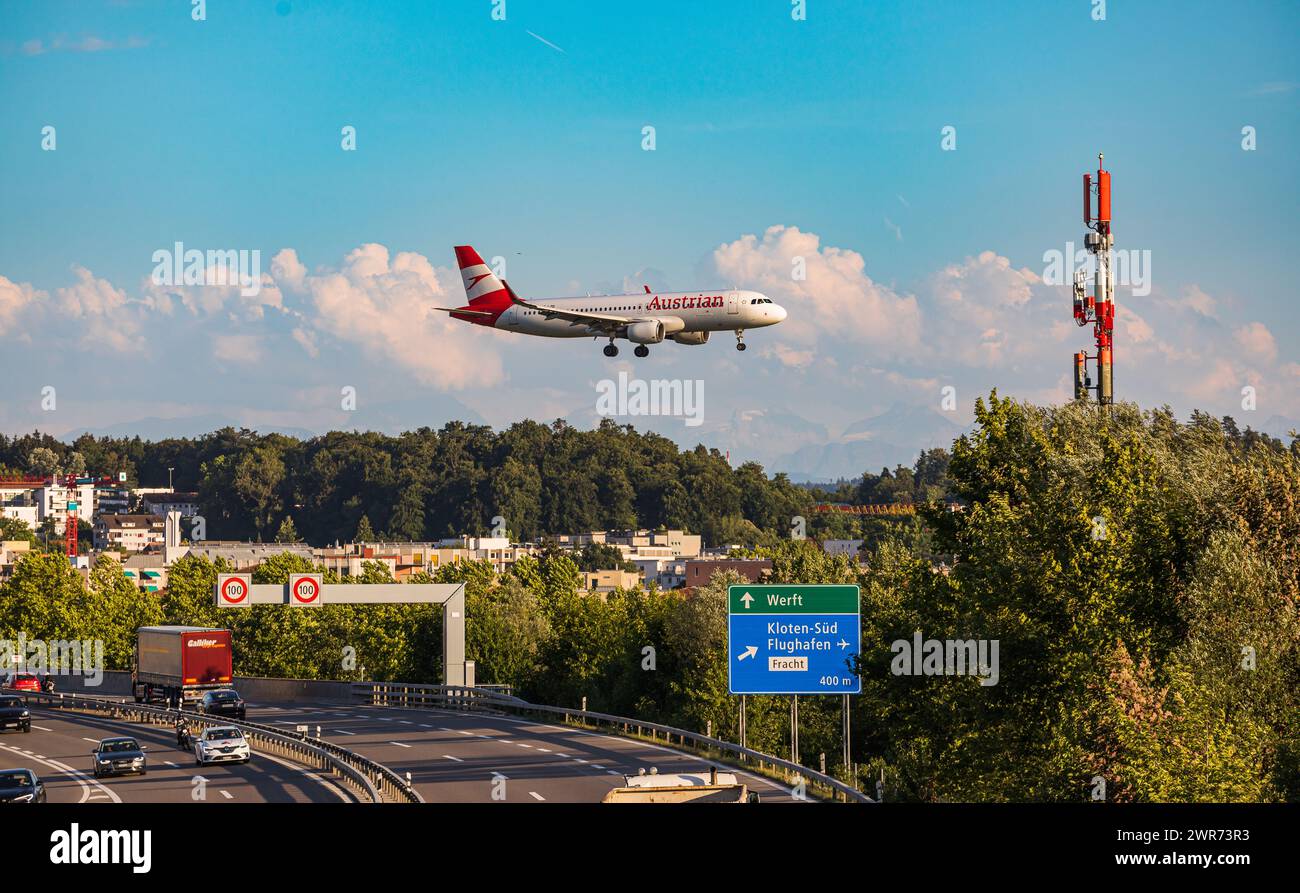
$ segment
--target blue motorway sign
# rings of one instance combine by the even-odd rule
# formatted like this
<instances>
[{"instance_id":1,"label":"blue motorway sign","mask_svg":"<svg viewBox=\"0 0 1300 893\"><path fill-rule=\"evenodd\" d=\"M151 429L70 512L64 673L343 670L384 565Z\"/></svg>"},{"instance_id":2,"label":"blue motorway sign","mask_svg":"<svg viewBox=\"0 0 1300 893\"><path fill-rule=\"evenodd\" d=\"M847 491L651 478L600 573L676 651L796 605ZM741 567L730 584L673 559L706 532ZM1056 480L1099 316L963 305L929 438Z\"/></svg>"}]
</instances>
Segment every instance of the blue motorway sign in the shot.
<instances>
[{"instance_id":1,"label":"blue motorway sign","mask_svg":"<svg viewBox=\"0 0 1300 893\"><path fill-rule=\"evenodd\" d=\"M856 694L861 692L861 681L853 671L853 660L860 652L859 586L853 585L738 585L729 587L728 647L729 651L729 687L731 694Z\"/></svg>"}]
</instances>

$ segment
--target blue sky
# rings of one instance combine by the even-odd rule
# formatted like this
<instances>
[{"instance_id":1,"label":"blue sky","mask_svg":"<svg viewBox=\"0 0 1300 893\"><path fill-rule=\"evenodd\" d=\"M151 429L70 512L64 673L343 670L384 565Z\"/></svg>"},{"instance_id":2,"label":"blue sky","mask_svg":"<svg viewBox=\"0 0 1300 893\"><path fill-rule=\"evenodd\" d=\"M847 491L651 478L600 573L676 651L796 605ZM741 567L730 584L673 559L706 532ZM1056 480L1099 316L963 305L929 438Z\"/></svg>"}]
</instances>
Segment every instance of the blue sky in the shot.
<instances>
[{"instance_id":1,"label":"blue sky","mask_svg":"<svg viewBox=\"0 0 1300 893\"><path fill-rule=\"evenodd\" d=\"M993 387L1034 400L1060 399L1071 352L1088 344L1087 332L1049 327L1069 320L1068 299L1041 282L1044 252L1082 239L1079 178L1103 150L1114 177L1117 247L1151 251L1152 295L1117 298L1134 317L1120 322L1116 382L1120 398L1234 414L1251 423L1300 418L1300 319L1291 272L1300 184L1297 162L1300 8L1293 3L1109 3L1104 21L1092 20L1092 2L844 3L808 0L806 21L792 21L788 1L593 3L506 0L506 21L493 21L491 0L376 4L291 0L209 1L206 21L192 21L189 2L0 2L0 195L6 214L0 249L0 346L15 362L0 428L62 432L156 416L215 415L261 425L319 429L367 422L337 413L337 380L391 406L383 426L435 425L464 405L496 425L526 414L589 415L596 381L625 368L708 383L712 439L770 462L894 405L939 407L938 386L957 382L962 425L974 396ZM530 342L410 316L426 303L417 283L358 281L346 258L365 244L421 255L435 268L449 267L454 243L506 258L512 285L530 296L606 290L645 279L658 287L763 286L804 322L753 335L742 363L726 338L700 348L663 345L641 366L607 361L587 342ZM263 269L288 248L309 277L259 308L165 299L147 288L152 252L181 240L189 247L260 249ZM808 248L829 262L804 288L780 288L790 251ZM347 319L355 295L325 296L331 286L360 288L374 314L408 314L398 327ZM741 429L756 413L811 422L810 432ZM95 369L126 359L141 376L128 390L108 384ZM56 362L40 342L56 329L84 347ZM477 378L430 364L428 353L483 367ZM57 418L38 408L43 384L62 385ZM1252 383L1260 397L1253 416L1240 410L1240 388ZM340 150L342 126L357 127L357 151ZM858 276L837 267L844 251L862 258ZM940 150L940 128L956 127L957 150ZM1256 127L1257 150L1243 152L1241 128ZM57 150L41 151L44 126L56 126ZM644 125L656 127L656 151L641 150ZM423 343L386 351L386 339Z\"/></svg>"}]
</instances>

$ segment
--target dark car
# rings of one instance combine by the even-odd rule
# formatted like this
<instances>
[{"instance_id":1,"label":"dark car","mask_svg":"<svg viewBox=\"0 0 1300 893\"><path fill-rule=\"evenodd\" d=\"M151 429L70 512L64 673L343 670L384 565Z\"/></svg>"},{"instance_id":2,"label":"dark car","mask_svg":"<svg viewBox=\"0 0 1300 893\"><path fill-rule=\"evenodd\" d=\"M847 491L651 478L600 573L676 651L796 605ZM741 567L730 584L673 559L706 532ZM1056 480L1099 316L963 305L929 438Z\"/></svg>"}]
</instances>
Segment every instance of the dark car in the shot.
<instances>
[{"instance_id":1,"label":"dark car","mask_svg":"<svg viewBox=\"0 0 1300 893\"><path fill-rule=\"evenodd\" d=\"M206 692L198 706L198 713L230 717L241 720L245 719L246 706L244 701L234 689L223 689Z\"/></svg>"},{"instance_id":2,"label":"dark car","mask_svg":"<svg viewBox=\"0 0 1300 893\"><path fill-rule=\"evenodd\" d=\"M101 740L96 749L92 751L93 771L96 777L129 773L147 774L147 762L144 750L133 737L115 737Z\"/></svg>"},{"instance_id":3,"label":"dark car","mask_svg":"<svg viewBox=\"0 0 1300 893\"><path fill-rule=\"evenodd\" d=\"M16 674L14 677L10 687L14 689L41 693L41 686L40 681L35 674Z\"/></svg>"},{"instance_id":4,"label":"dark car","mask_svg":"<svg viewBox=\"0 0 1300 893\"><path fill-rule=\"evenodd\" d=\"M0 803L46 802L46 793L44 785L32 770L25 769L0 770Z\"/></svg>"},{"instance_id":5,"label":"dark car","mask_svg":"<svg viewBox=\"0 0 1300 893\"><path fill-rule=\"evenodd\" d=\"M31 732L31 720L27 706L20 697L9 695L0 697L0 729L13 727L25 732Z\"/></svg>"}]
</instances>

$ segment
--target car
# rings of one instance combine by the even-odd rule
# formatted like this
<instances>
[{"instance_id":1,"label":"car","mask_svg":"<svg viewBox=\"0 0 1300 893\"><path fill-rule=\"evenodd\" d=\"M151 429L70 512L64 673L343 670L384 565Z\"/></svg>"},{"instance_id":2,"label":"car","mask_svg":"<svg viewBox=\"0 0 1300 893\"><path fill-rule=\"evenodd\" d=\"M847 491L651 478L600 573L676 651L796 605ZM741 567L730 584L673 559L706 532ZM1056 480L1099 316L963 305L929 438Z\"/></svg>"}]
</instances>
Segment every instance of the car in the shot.
<instances>
[{"instance_id":1,"label":"car","mask_svg":"<svg viewBox=\"0 0 1300 893\"><path fill-rule=\"evenodd\" d=\"M234 689L221 689L206 692L198 706L198 712L202 714L225 716L241 720L245 719L246 711L245 702Z\"/></svg>"},{"instance_id":2,"label":"car","mask_svg":"<svg viewBox=\"0 0 1300 893\"><path fill-rule=\"evenodd\" d=\"M251 749L241 730L232 726L214 726L206 728L194 741L193 746L197 766L203 766L218 762L233 762L248 763L251 757Z\"/></svg>"},{"instance_id":3,"label":"car","mask_svg":"<svg viewBox=\"0 0 1300 893\"><path fill-rule=\"evenodd\" d=\"M32 770L24 768L0 770L0 803L17 803L46 802L46 792L44 784Z\"/></svg>"},{"instance_id":4,"label":"car","mask_svg":"<svg viewBox=\"0 0 1300 893\"><path fill-rule=\"evenodd\" d=\"M31 732L31 720L29 711L27 706L20 697L11 695L0 696L0 729L13 727L25 732Z\"/></svg>"},{"instance_id":5,"label":"car","mask_svg":"<svg viewBox=\"0 0 1300 893\"><path fill-rule=\"evenodd\" d=\"M16 674L13 679L9 687L16 690L28 691L40 693L42 689L39 678L34 674Z\"/></svg>"},{"instance_id":6,"label":"car","mask_svg":"<svg viewBox=\"0 0 1300 893\"><path fill-rule=\"evenodd\" d=\"M147 774L147 759L144 748L132 737L112 737L101 740L92 752L93 762L93 770L95 777L99 777L130 773Z\"/></svg>"}]
</instances>

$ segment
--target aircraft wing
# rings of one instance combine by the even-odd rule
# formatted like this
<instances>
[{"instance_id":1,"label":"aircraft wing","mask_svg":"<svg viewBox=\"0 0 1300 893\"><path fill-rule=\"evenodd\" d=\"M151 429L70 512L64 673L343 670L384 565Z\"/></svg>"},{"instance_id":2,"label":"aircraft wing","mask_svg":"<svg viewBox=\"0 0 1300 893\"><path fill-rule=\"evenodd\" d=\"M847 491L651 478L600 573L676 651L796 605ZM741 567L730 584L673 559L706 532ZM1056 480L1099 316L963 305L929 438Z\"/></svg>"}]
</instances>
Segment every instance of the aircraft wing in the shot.
<instances>
[{"instance_id":1,"label":"aircraft wing","mask_svg":"<svg viewBox=\"0 0 1300 893\"><path fill-rule=\"evenodd\" d=\"M513 304L538 312L548 319L560 319L569 321L571 326L585 326L595 332L609 334L636 321L637 318L562 309L536 303L519 298L507 282L502 281Z\"/></svg>"}]
</instances>

